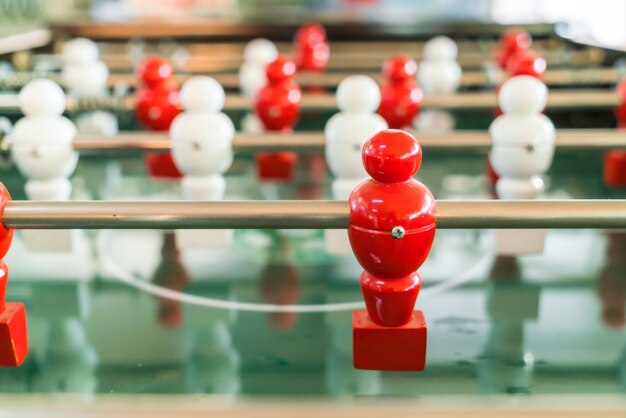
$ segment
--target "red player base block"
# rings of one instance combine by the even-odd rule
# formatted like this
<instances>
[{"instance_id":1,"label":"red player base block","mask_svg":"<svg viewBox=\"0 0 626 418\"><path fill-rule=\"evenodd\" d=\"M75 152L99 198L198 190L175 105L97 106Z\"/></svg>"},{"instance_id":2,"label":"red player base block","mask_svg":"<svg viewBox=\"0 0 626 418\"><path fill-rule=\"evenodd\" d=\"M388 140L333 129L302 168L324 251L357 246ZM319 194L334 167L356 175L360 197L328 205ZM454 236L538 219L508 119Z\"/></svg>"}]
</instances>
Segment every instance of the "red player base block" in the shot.
<instances>
[{"instance_id":1,"label":"red player base block","mask_svg":"<svg viewBox=\"0 0 626 418\"><path fill-rule=\"evenodd\" d=\"M0 367L16 367L21 365L27 356L28 350L28 343L26 319L26 311L23 303L15 303L7 302L4 308L4 311L0 312Z\"/></svg>"},{"instance_id":2,"label":"red player base block","mask_svg":"<svg viewBox=\"0 0 626 418\"><path fill-rule=\"evenodd\" d=\"M354 367L358 369L389 371L424 371L426 361L427 329L422 311L414 311L410 321L406 325L399 327L385 327L374 324L369 317L366 310L353 311L353 355Z\"/></svg>"},{"instance_id":3,"label":"red player base block","mask_svg":"<svg viewBox=\"0 0 626 418\"><path fill-rule=\"evenodd\" d=\"M289 181L293 176L296 164L298 159L298 155L292 152L280 152L278 153L259 153L256 155L257 175L259 179L263 180L282 181Z\"/></svg>"}]
</instances>

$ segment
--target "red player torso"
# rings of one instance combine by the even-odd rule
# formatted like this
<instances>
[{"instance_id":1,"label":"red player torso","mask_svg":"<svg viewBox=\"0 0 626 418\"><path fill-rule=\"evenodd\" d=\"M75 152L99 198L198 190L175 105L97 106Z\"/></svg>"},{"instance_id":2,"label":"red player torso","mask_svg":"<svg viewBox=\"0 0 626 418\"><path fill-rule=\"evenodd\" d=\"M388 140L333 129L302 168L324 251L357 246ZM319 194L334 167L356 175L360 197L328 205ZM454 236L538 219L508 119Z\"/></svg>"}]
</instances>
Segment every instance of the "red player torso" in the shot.
<instances>
[{"instance_id":1,"label":"red player torso","mask_svg":"<svg viewBox=\"0 0 626 418\"><path fill-rule=\"evenodd\" d=\"M423 264L429 253L434 239L436 207L434 198L428 189L418 181L412 180L404 183L388 184L370 180L358 186L350 196L350 225L349 234L351 243L358 261L366 271L381 278L398 278L414 272ZM405 236L401 239L393 238L391 230L396 227L403 227Z\"/></svg>"}]
</instances>

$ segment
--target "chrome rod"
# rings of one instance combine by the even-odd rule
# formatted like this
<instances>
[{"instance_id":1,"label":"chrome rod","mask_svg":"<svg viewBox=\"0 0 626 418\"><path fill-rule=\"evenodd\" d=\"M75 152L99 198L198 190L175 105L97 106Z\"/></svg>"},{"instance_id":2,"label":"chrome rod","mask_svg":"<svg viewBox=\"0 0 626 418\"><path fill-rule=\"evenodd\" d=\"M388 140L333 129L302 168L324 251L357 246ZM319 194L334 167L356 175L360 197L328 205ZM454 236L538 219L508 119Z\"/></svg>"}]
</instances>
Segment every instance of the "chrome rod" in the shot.
<instances>
[{"instance_id":1,"label":"chrome rod","mask_svg":"<svg viewBox=\"0 0 626 418\"><path fill-rule=\"evenodd\" d=\"M349 222L349 205L347 201L219 201L209 202L187 201L147 201L141 202L119 201L73 201L67 202L9 201L4 209L3 221L7 227L37 229L224 229L270 228L293 229L342 229L347 227ZM596 228L617 229L626 228L626 200L556 200L502 201L497 200L451 201L438 201L437 228L475 229L514 228Z\"/></svg>"},{"instance_id":2,"label":"chrome rod","mask_svg":"<svg viewBox=\"0 0 626 418\"><path fill-rule=\"evenodd\" d=\"M74 148L84 153L97 152L117 152L170 151L171 145L168 134L147 132L123 132L114 137L108 138L99 136L79 135L74 142ZM237 151L268 151L277 150L306 152L307 151L321 151L325 145L325 139L322 132L298 132L289 134L253 134L237 133L233 141L233 148ZM560 149L573 149L601 150L619 148L626 148L626 131L610 129L598 130L565 130L557 130L556 146ZM484 131L458 131L446 133L425 133L409 131L419 139L422 148L430 150L458 150L487 152L491 146L491 139L488 133Z\"/></svg>"},{"instance_id":3,"label":"chrome rod","mask_svg":"<svg viewBox=\"0 0 626 418\"><path fill-rule=\"evenodd\" d=\"M619 104L619 98L614 91L606 89L577 89L573 90L557 90L550 93L547 102L547 109L612 108ZM449 110L492 110L498 106L497 95L492 92L462 92L451 95L426 95L422 102L422 107ZM123 97L108 97L101 99L79 99L67 98L66 107L68 111L84 111L100 109L131 110L135 109L135 100L133 96L125 96ZM327 93L319 94L304 94L300 104L301 111L337 111L335 95ZM224 109L228 111L249 111L251 107L250 99L245 96L234 94L227 94ZM16 94L0 94L0 111L15 111L19 109L19 102Z\"/></svg>"}]
</instances>

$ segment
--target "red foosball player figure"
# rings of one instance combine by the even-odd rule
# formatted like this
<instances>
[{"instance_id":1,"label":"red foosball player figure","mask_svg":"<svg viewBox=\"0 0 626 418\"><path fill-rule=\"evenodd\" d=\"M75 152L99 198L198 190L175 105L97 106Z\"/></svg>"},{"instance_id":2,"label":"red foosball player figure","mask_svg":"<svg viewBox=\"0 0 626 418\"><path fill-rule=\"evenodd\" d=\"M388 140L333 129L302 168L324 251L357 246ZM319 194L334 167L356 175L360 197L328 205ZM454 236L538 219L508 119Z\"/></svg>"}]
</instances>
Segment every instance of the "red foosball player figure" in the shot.
<instances>
[{"instance_id":1,"label":"red foosball player figure","mask_svg":"<svg viewBox=\"0 0 626 418\"><path fill-rule=\"evenodd\" d=\"M404 129L411 125L413 120L420 110L423 94L416 81L417 63L409 57L404 55L399 55L391 58L383 65L383 73L386 79L386 83L381 86L381 99L378 112L387 122L390 128L399 129Z\"/></svg>"},{"instance_id":2,"label":"red foosball player figure","mask_svg":"<svg viewBox=\"0 0 626 418\"><path fill-rule=\"evenodd\" d=\"M23 303L6 302L6 289L9 273L6 265L2 260L0 263L0 367L16 367L21 365L27 356L28 350L28 341L26 315L26 311ZM2 223L0 218L0 260L5 257L10 247L13 236L13 230L5 227ZM6 204L11 198L7 189L0 183L0 213L4 213L4 208Z\"/></svg>"},{"instance_id":3,"label":"red foosball player figure","mask_svg":"<svg viewBox=\"0 0 626 418\"><path fill-rule=\"evenodd\" d=\"M256 114L263 123L267 130L285 133L292 131L300 116L300 103L302 94L294 79L296 68L294 62L284 55L279 55L276 60L267 65L266 72L268 84L258 91L256 98L255 105ZM293 152L281 152L277 153L258 153L256 157L258 178L265 180L288 180L292 177L297 159L297 154Z\"/></svg>"},{"instance_id":4,"label":"red foosball player figure","mask_svg":"<svg viewBox=\"0 0 626 418\"><path fill-rule=\"evenodd\" d=\"M503 33L500 39L496 52L496 61L502 70L507 70L508 60L521 51L527 50L531 47L532 39L529 33L520 29L510 29Z\"/></svg>"},{"instance_id":5,"label":"red foosball player figure","mask_svg":"<svg viewBox=\"0 0 626 418\"><path fill-rule=\"evenodd\" d=\"M143 61L138 69L138 76L143 86L136 92L136 116L140 123L150 130L159 131L168 131L174 118L180 113L180 102L178 88L173 78L173 69L167 61L159 57L151 57ZM158 177L171 177L178 178L182 176L173 161L171 153L146 153L145 160L151 175Z\"/></svg>"},{"instance_id":6,"label":"red foosball player figure","mask_svg":"<svg viewBox=\"0 0 626 418\"><path fill-rule=\"evenodd\" d=\"M324 72L328 64L330 53L330 49L326 34L324 27L318 24L311 23L301 26L294 37L294 60L297 67L298 71L311 72Z\"/></svg>"},{"instance_id":7,"label":"red foosball player figure","mask_svg":"<svg viewBox=\"0 0 626 418\"><path fill-rule=\"evenodd\" d=\"M429 189L413 178L421 166L422 152L418 143L408 132L397 130L384 130L371 137L363 147L362 156L364 167L372 178L356 187L350 197L349 237L352 248L358 261L365 270L360 277L360 283L367 311L353 311L353 344L354 366L359 369L410 371L424 370L425 364L427 329L422 312L413 310L421 285L421 279L417 271L429 254L436 230L436 203Z\"/></svg>"},{"instance_id":8,"label":"red foosball player figure","mask_svg":"<svg viewBox=\"0 0 626 418\"><path fill-rule=\"evenodd\" d=\"M604 159L603 176L605 184L610 187L617 188L626 187L626 151L617 150L613 150L605 153ZM617 121L617 129L621 130L626 129L626 79L619 82L616 88L616 92L620 103L613 112Z\"/></svg>"}]
</instances>

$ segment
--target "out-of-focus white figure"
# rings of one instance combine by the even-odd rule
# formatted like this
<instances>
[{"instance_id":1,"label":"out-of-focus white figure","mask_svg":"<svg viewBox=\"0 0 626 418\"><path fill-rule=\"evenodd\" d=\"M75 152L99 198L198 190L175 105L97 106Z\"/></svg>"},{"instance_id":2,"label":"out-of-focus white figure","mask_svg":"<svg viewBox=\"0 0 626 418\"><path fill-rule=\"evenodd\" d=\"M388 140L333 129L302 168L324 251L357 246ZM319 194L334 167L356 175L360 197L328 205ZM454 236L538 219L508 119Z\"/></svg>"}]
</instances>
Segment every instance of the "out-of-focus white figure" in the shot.
<instances>
[{"instance_id":1,"label":"out-of-focus white figure","mask_svg":"<svg viewBox=\"0 0 626 418\"><path fill-rule=\"evenodd\" d=\"M502 199L535 199L544 191L544 182L541 175L545 174L551 165L555 146L555 128L550 119L541 113L546 106L548 90L544 83L534 77L526 76L516 76L504 83L499 92L499 101L503 114L496 119L489 128L492 144L489 160L494 170L499 176L496 186L497 196ZM500 254L512 255L542 251L545 238L545 230L500 230L496 236L497 248Z\"/></svg>"},{"instance_id":2,"label":"out-of-focus white figure","mask_svg":"<svg viewBox=\"0 0 626 418\"><path fill-rule=\"evenodd\" d=\"M380 131L388 128L386 121L376 111L380 102L380 89L374 80L366 76L354 75L346 78L339 84L336 95L336 99L339 112L330 118L325 127L325 155L328 166L335 177L332 184L332 190L333 198L340 200L347 200L353 189L367 177L361 158L361 151L364 144L371 136ZM325 230L325 237L326 248L329 253L338 254L352 254L346 230Z\"/></svg>"},{"instance_id":3,"label":"out-of-focus white figure","mask_svg":"<svg viewBox=\"0 0 626 418\"><path fill-rule=\"evenodd\" d=\"M98 46L91 40L84 38L74 38L65 44L62 51L63 66L61 76L62 83L67 89L69 95L75 98L100 98L107 95L107 83L109 72L107 67L99 58ZM77 117L76 123L79 133L87 135L110 136L116 135L118 131L118 124L116 116L112 112L98 110L96 111L83 113Z\"/></svg>"},{"instance_id":4,"label":"out-of-focus white figure","mask_svg":"<svg viewBox=\"0 0 626 418\"><path fill-rule=\"evenodd\" d=\"M460 83L462 72L461 68L457 61L458 49L456 43L450 38L443 36L438 36L428 41L425 45L423 51L423 59L418 66L418 80L422 89L426 95L441 94L454 94L457 90ZM417 130L429 132L446 132L454 129L455 122L453 116L443 110L423 110L415 119L414 124Z\"/></svg>"},{"instance_id":5,"label":"out-of-focus white figure","mask_svg":"<svg viewBox=\"0 0 626 418\"><path fill-rule=\"evenodd\" d=\"M73 147L73 141L76 134L76 128L70 120L62 116L65 106L65 96L61 88L54 82L46 79L39 79L29 82L19 93L19 101L24 117L17 121L8 139L12 146L12 155L15 163L22 174L28 179L25 187L28 198L33 200L62 201L69 200L72 188L69 178L75 170L78 160L78 154ZM63 251L72 250L77 231L66 230L48 231L24 230L23 232L26 248L34 250Z\"/></svg>"},{"instance_id":6,"label":"out-of-focus white figure","mask_svg":"<svg viewBox=\"0 0 626 418\"><path fill-rule=\"evenodd\" d=\"M188 200L223 200L225 192L225 180L223 175L233 162L232 142L235 134L234 124L222 111L225 99L224 88L214 79L207 76L196 76L186 81L181 90L181 101L185 110L173 120L170 131L173 158L177 167L184 175L182 182L183 197ZM207 248L225 248L230 244L232 237L232 230L208 230L204 231L180 230L177 234L178 246L182 248L198 247Z\"/></svg>"}]
</instances>

